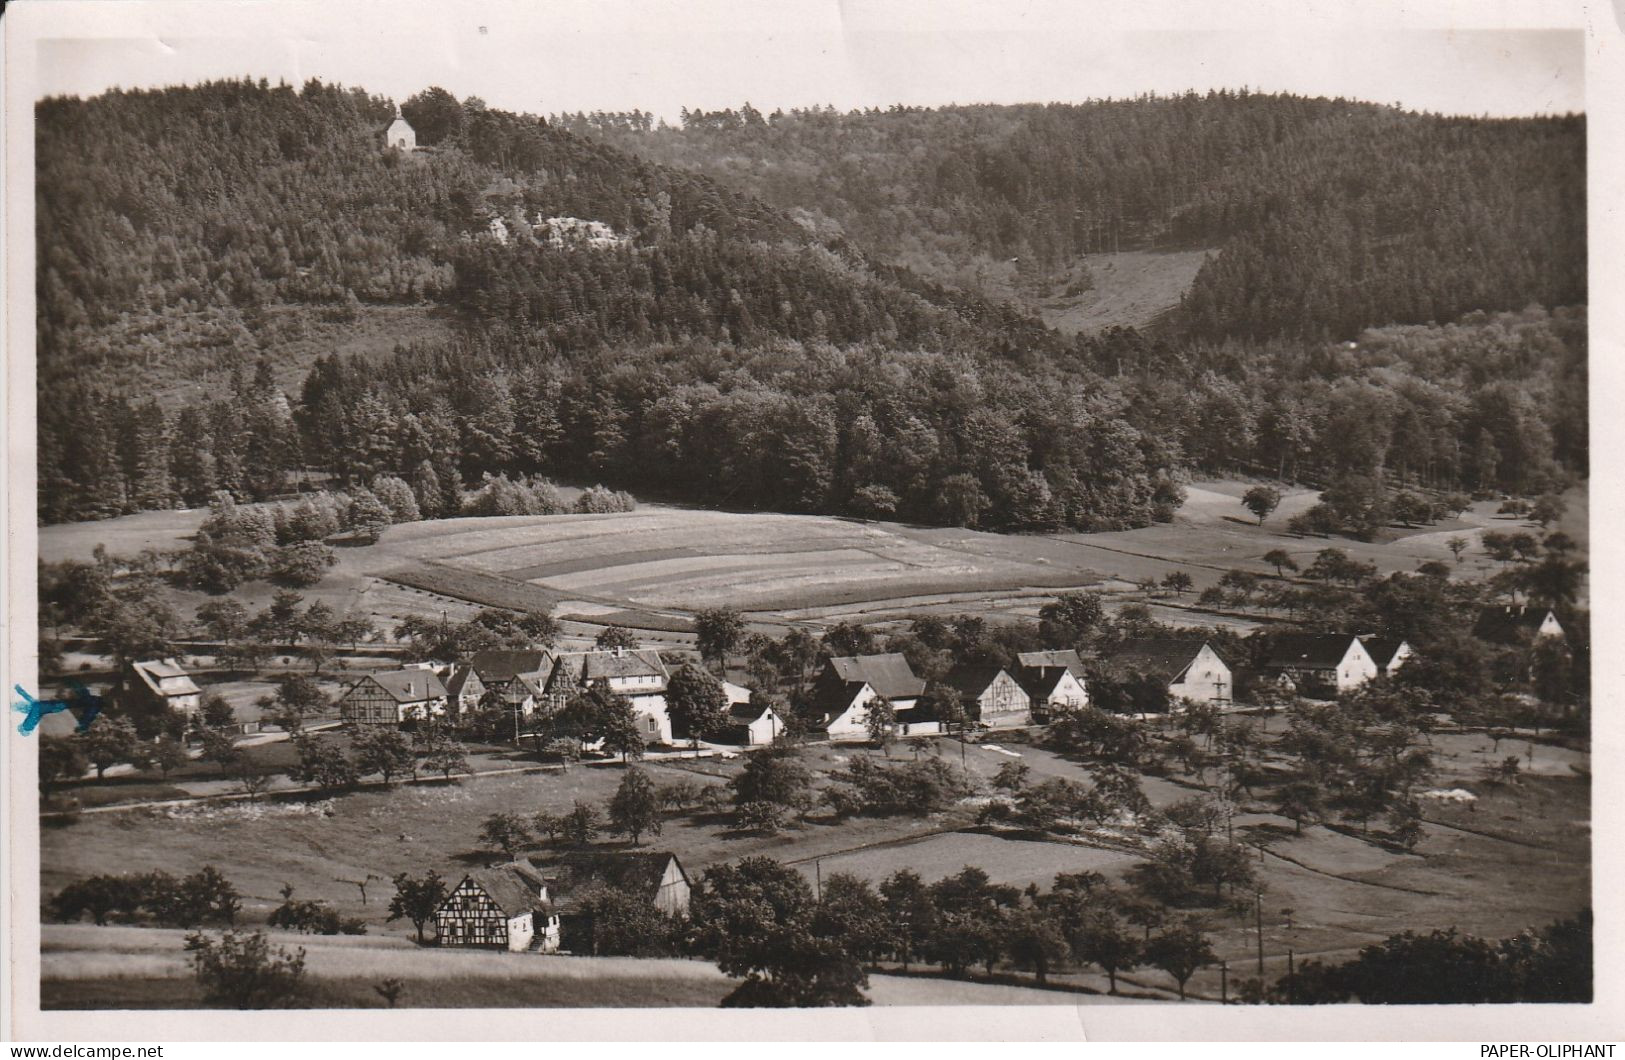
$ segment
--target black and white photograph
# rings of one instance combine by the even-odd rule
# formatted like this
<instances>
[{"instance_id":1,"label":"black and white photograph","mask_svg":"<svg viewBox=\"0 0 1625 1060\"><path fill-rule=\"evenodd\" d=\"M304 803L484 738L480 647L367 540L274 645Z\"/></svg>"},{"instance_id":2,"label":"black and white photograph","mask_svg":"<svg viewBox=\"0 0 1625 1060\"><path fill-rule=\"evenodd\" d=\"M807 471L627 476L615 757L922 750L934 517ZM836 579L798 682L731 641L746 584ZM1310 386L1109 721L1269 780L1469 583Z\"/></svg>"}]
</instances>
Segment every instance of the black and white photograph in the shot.
<instances>
[{"instance_id":1,"label":"black and white photograph","mask_svg":"<svg viewBox=\"0 0 1625 1060\"><path fill-rule=\"evenodd\" d=\"M166 1014L176 1027L279 1009L261 1040L293 1035L306 1017L382 1020L430 1010L713 1010L794 1009L801 1038L859 1010L989 1012L988 1034L1020 1038L1023 1013L1059 1012L1149 1039L1189 1017L1349 1022L1365 1038L1430 1006L1534 1006L1581 1038L1599 1017L1592 792L1593 700L1620 682L1593 624L1591 394L1596 133L1587 64L1622 41L1612 14L1453 25L1405 10L1156 7L1134 16L1092 4L192 4L35 2L7 43L9 352L6 792L11 990L40 1020Z\"/></svg>"}]
</instances>

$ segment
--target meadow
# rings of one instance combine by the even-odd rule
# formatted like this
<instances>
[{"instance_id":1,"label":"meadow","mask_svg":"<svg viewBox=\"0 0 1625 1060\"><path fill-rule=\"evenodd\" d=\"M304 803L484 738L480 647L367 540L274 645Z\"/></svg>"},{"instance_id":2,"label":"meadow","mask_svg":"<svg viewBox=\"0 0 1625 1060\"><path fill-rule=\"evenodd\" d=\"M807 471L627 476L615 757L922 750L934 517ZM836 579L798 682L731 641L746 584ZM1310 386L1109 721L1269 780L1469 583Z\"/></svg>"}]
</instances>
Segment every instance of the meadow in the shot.
<instances>
[{"instance_id":1,"label":"meadow","mask_svg":"<svg viewBox=\"0 0 1625 1060\"><path fill-rule=\"evenodd\" d=\"M554 611L579 636L605 624L626 625L686 646L695 610L737 607L761 630L780 630L790 623L819 627L839 621L887 622L930 611L1031 619L1044 602L1063 590L1108 591L1114 603L1147 602L1164 622L1252 629L1263 619L1196 609L1193 597L1233 569L1274 576L1263 555L1278 548L1305 567L1323 548L1336 547L1385 574L1440 560L1464 577L1482 578L1494 570L1475 542L1485 529L1522 529L1527 524L1495 514L1495 502L1477 502L1457 520L1413 528L1388 527L1374 541L1292 536L1285 529L1288 518L1315 503L1316 492L1287 488L1279 509L1260 526L1239 500L1249 483L1229 480L1194 483L1174 521L1133 530L1084 534L1014 535L823 516L701 510L649 505L629 513L448 519L392 526L375 545L338 549L338 565L305 597L369 616L386 631L407 615L464 618L481 605ZM185 546L204 515L199 511L155 513L40 529L40 553L43 559L88 558L97 543L115 554ZM1584 492L1576 490L1560 528L1585 545L1587 513ZM1193 593L1177 599L1139 589L1177 571L1191 577ZM264 582L247 584L235 595L252 609L268 604L274 588ZM182 614L190 614L206 596L177 588L173 594ZM1459 563L1446 544L1459 535L1470 543Z\"/></svg>"},{"instance_id":2,"label":"meadow","mask_svg":"<svg viewBox=\"0 0 1625 1060\"><path fill-rule=\"evenodd\" d=\"M1471 800L1424 796L1424 836L1412 853L1396 852L1344 824L1306 824L1300 834L1265 801L1245 803L1232 823L1236 838L1260 848L1261 905L1209 914L1214 948L1235 976L1256 974L1259 919L1263 927L1266 974L1282 975L1289 956L1342 959L1399 931L1450 927L1496 939L1573 914L1591 902L1589 755L1524 737L1496 743L1483 734L1445 730L1430 737L1438 771L1429 791L1471 791ZM243 924L262 924L289 882L300 897L330 902L346 917L361 917L378 945L404 945L412 929L385 920L391 875L435 869L449 879L502 857L477 842L481 820L498 810L523 814L565 811L578 800L603 806L620 780L621 767L606 764L544 774L482 776L447 785L377 787L312 802L268 802L105 813L48 822L41 832L43 896L84 875L157 869L185 873L215 863L243 893ZM932 880L978 865L996 882L1047 888L1059 872L1096 871L1118 881L1139 858L1114 843L989 831L975 824L976 800L927 817L812 818L775 836L737 831L729 814L672 813L645 846L675 852L693 878L709 865L764 854L791 864L813 884L845 871L877 882L904 867ZM964 746L964 766L985 784L1002 763L1019 760L1041 777L1085 778L1085 764L1030 744L1020 731ZM740 761L706 758L644 764L657 782L722 783L740 768ZM1176 772L1142 780L1152 804L1164 808L1199 791L1194 777ZM879 754L860 746L812 745L803 752L820 779L858 755ZM153 969L123 956L92 971L63 957L55 966L66 980L118 969L145 976ZM956 740L895 745L886 753L897 762L937 749L951 762L961 760ZM1485 784L1485 768L1515 753L1525 770L1516 784ZM1142 968L1124 980L1140 990L1158 994L1169 987L1162 974ZM1098 971L1058 973L1056 983L1089 991L1103 988ZM116 953L131 928L100 929L74 927L78 940L105 938ZM1200 996L1218 996L1217 966L1199 972L1191 986ZM907 996L930 985L910 979L897 990ZM371 946L373 941L323 940L319 944ZM371 974L334 966L336 978ZM624 849L624 841L602 836L598 845ZM364 901L357 883L370 880Z\"/></svg>"}]
</instances>

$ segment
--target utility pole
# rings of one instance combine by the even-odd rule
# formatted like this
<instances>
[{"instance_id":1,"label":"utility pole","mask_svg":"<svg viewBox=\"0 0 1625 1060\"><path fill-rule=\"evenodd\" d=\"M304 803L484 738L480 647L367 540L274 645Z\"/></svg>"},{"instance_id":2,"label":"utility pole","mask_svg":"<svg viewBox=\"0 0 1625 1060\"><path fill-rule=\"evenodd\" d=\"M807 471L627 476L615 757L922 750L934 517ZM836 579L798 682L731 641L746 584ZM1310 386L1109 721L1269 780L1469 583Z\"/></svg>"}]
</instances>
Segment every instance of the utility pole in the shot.
<instances>
[{"instance_id":1,"label":"utility pole","mask_svg":"<svg viewBox=\"0 0 1625 1060\"><path fill-rule=\"evenodd\" d=\"M1255 892L1255 917L1257 937L1257 969L1261 982L1264 975L1264 947L1262 927L1262 892Z\"/></svg>"},{"instance_id":2,"label":"utility pole","mask_svg":"<svg viewBox=\"0 0 1625 1060\"><path fill-rule=\"evenodd\" d=\"M821 901L822 894L821 889L821 859L815 859L816 896L818 901Z\"/></svg>"},{"instance_id":3,"label":"utility pole","mask_svg":"<svg viewBox=\"0 0 1625 1060\"><path fill-rule=\"evenodd\" d=\"M1228 1004L1228 972L1227 961L1221 961L1221 1004Z\"/></svg>"},{"instance_id":4,"label":"utility pole","mask_svg":"<svg viewBox=\"0 0 1625 1060\"><path fill-rule=\"evenodd\" d=\"M1288 1000L1289 1004L1296 1004L1295 991L1295 971L1294 954L1293 950L1289 947L1288 954L1288 973L1287 982Z\"/></svg>"}]
</instances>

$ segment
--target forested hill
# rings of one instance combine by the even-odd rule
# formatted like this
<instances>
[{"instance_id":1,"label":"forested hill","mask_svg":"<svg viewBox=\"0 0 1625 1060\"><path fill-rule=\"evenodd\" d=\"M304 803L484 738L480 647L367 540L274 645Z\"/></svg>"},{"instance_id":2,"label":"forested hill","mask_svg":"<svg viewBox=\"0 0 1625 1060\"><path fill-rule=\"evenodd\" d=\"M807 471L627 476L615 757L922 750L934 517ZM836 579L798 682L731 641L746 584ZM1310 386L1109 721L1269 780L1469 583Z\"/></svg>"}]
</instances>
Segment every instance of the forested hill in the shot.
<instances>
[{"instance_id":1,"label":"forested hill","mask_svg":"<svg viewBox=\"0 0 1625 1060\"><path fill-rule=\"evenodd\" d=\"M1585 338L1583 296L1582 122L1466 122L1285 97L1194 97L1075 108L972 108L856 115L699 116L681 133L650 130L646 116L545 121L428 90L400 104L425 149L405 154L382 143L393 104L358 90L239 81L38 104L39 516L51 522L206 502L220 489L246 501L279 495L314 470L347 487L400 475L441 515L484 476L550 475L716 504L880 516L999 529L1115 528L1171 517L1187 470L1264 472L1324 482L1356 475L1367 494L1388 479L1443 489L1546 490L1585 470ZM947 261L1006 254L1051 263L1111 245L1219 244L1186 300L1188 334L1059 336L1016 307L943 283ZM1322 337L1433 319L1362 333L1357 352ZM641 154L566 129L593 127Z\"/></svg>"},{"instance_id":2,"label":"forested hill","mask_svg":"<svg viewBox=\"0 0 1625 1060\"><path fill-rule=\"evenodd\" d=\"M1450 320L1466 312L1585 301L1584 120L1580 117L1498 120L1422 115L1370 104L1280 95L1215 92L1073 105L966 106L837 112L830 110L684 112L678 129L657 125L644 113L557 114L554 124L595 135L651 159L703 173L789 210L825 231L841 231L874 254L936 278L995 288L1009 281L1032 293L1077 283L1079 255L1131 249L1214 248L1177 315L1185 334L1205 338L1352 338L1363 326Z\"/></svg>"},{"instance_id":3,"label":"forested hill","mask_svg":"<svg viewBox=\"0 0 1625 1060\"><path fill-rule=\"evenodd\" d=\"M384 472L412 475L432 456L445 490L488 474L589 476L706 499L803 510L845 509L860 492L876 511L961 521L1021 496L1037 499L1001 524L1124 525L1149 519L1157 474L1176 459L1122 421L1123 400L1077 364L1079 353L1015 310L930 284L702 176L647 162L542 122L429 90L401 105L427 149L405 154L382 143L394 105L358 90L245 81L41 102L37 109L41 518L60 521L205 500L217 488L255 499L283 490L307 466L353 481ZM390 364L287 358L393 307L441 330L404 333ZM153 398L172 381L212 373L213 385L189 391L182 409ZM288 386L288 368L311 371Z\"/></svg>"}]
</instances>

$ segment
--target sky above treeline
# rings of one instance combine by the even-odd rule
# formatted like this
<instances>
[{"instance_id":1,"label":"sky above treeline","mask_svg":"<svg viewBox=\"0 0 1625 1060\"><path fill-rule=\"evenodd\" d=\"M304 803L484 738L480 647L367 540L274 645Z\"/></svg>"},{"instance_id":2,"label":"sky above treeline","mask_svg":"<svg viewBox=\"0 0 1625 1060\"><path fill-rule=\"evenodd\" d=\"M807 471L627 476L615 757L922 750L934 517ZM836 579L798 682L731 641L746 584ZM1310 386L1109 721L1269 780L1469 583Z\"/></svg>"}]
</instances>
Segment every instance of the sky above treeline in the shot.
<instances>
[{"instance_id":1,"label":"sky above treeline","mask_svg":"<svg viewBox=\"0 0 1625 1060\"><path fill-rule=\"evenodd\" d=\"M1363 5L1356 13L1317 3L1223 5L1223 19L1172 0L1159 0L1129 15L1092 1L989 4L976 0L944 0L927 6L908 0L828 0L741 4L718 0L598 0L594 3L503 1L428 6L365 3L151 4L99 15L89 31L40 42L37 95L93 95L111 88L153 87L244 75L299 85L311 76L401 100L431 84L506 109L533 113L640 109L674 122L681 108L717 109L751 103L763 111L830 104L840 109L905 104L1064 102L1222 88L1340 96L1442 113L1507 116L1584 111L1584 37L1576 28L1500 29L1457 11L1456 24L1414 17L1429 4Z\"/></svg>"}]
</instances>

